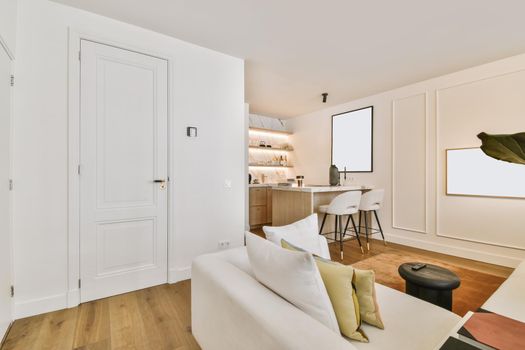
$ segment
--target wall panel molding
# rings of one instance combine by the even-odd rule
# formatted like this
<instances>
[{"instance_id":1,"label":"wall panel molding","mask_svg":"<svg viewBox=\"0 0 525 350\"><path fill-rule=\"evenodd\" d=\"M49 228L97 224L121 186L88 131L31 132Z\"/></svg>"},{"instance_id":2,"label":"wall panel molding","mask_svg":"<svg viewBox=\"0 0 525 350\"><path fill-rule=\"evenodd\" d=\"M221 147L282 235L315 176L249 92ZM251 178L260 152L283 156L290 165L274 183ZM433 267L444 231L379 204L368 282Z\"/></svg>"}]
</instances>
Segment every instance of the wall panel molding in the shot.
<instances>
[{"instance_id":1,"label":"wall panel molding","mask_svg":"<svg viewBox=\"0 0 525 350\"><path fill-rule=\"evenodd\" d=\"M435 151L436 163L436 201L435 214L436 218L435 227L435 232L436 236L457 240L505 248L521 250L525 250L525 246L492 240L492 237L498 238L498 234L491 235L491 239L479 239L467 237L458 230L457 232L445 232L440 223L444 220L443 213L444 201L458 196L446 196L446 180L445 149L463 147L467 148L480 146L478 140L466 141L451 145L447 144L443 144L442 124L443 120L443 94L455 88L462 88L479 83L487 83L491 81L497 82L498 79L506 78L510 78L514 75L525 73L525 68L516 70L472 80L441 87L435 90L435 98L436 102L435 107L436 123L435 127L436 147ZM475 197L470 199L481 201L491 205L506 205L510 201L519 202L515 198L511 199L491 198ZM478 219L497 220L497 218L491 217L486 217L482 213ZM505 229L505 222L509 221L503 220L501 229ZM459 200L467 200L463 196L459 196ZM483 222L479 223L483 230ZM479 100L484 101L481 95ZM502 103L502 107L507 105Z\"/></svg>"},{"instance_id":2,"label":"wall panel molding","mask_svg":"<svg viewBox=\"0 0 525 350\"><path fill-rule=\"evenodd\" d=\"M392 207L392 228L425 234L428 233L428 217L427 213L428 205L428 132L429 104L427 91L392 100ZM395 127L397 122L401 123L398 110L401 102L414 99L423 104L423 116L422 120L418 120L422 115L414 114L412 123L423 122L422 129L423 135L414 135L411 139L408 135L403 136L399 135L399 141L403 140L405 144L403 147L396 147L398 140L397 130L406 130L406 128ZM422 145L423 156L420 160L423 165L419 164L423 173L419 174L422 178L422 193L417 193L413 182L406 183L404 189L402 183L398 183L402 178L409 179L409 176L401 176L399 167L407 168L411 165L404 155L396 154L396 150L405 151L410 140L415 140L418 136L422 137L420 145L414 142L408 147L416 152ZM405 203L398 203L404 195L406 201L410 196L412 200L417 200L418 196L422 197L420 203L414 202L414 207L420 206L422 210L421 226L406 223L415 219L401 216L403 215L417 215L412 206ZM403 208L408 208L408 212L403 213ZM415 129L409 129L411 133ZM418 181L417 177L412 180ZM416 154L412 160L417 158Z\"/></svg>"}]
</instances>

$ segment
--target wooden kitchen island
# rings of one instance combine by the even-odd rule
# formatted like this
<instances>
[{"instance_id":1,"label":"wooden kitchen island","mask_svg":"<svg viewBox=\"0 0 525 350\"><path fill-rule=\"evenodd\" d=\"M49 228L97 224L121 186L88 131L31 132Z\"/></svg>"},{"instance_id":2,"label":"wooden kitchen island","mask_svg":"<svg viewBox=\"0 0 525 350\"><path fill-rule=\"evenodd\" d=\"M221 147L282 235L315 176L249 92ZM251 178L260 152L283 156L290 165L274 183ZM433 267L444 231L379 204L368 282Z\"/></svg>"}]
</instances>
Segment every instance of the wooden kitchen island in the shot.
<instances>
[{"instance_id":1,"label":"wooden kitchen island","mask_svg":"<svg viewBox=\"0 0 525 350\"><path fill-rule=\"evenodd\" d=\"M293 223L317 212L320 205L329 204L333 198L344 192L351 191L360 191L365 192L374 188L371 186L365 186L351 185L349 186L316 186L294 187L281 187L277 186L273 187L272 204L272 226L281 226ZM327 220L323 232L330 232L334 231L334 225L333 220ZM319 223L321 223L322 217L320 217Z\"/></svg>"}]
</instances>

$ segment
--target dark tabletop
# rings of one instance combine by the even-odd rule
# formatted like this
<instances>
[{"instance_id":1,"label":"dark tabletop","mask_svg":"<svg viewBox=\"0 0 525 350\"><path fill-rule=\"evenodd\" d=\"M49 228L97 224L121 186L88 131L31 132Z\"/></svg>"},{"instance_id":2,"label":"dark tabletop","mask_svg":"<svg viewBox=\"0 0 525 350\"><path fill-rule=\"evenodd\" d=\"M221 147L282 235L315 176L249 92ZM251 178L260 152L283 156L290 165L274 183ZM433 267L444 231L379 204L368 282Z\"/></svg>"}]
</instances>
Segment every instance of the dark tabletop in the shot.
<instances>
[{"instance_id":1,"label":"dark tabletop","mask_svg":"<svg viewBox=\"0 0 525 350\"><path fill-rule=\"evenodd\" d=\"M398 271L402 278L409 282L422 287L433 289L450 290L459 287L460 283L459 277L453 272L445 268L439 266L428 264L423 268L417 271L412 270L412 266L419 263L414 262L402 264L399 268Z\"/></svg>"}]
</instances>

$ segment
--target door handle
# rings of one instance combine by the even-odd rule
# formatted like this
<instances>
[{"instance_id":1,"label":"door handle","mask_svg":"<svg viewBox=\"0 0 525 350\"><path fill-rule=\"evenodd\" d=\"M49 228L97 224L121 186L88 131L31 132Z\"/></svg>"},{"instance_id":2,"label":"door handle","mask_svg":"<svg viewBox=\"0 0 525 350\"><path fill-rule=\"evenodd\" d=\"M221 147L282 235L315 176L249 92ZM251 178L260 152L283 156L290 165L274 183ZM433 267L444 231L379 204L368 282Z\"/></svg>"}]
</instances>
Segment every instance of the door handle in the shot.
<instances>
[{"instance_id":1,"label":"door handle","mask_svg":"<svg viewBox=\"0 0 525 350\"><path fill-rule=\"evenodd\" d=\"M166 189L167 185L166 186L167 182L165 179L156 179L152 181L156 184L158 183L159 185L160 183L159 188L162 190Z\"/></svg>"}]
</instances>

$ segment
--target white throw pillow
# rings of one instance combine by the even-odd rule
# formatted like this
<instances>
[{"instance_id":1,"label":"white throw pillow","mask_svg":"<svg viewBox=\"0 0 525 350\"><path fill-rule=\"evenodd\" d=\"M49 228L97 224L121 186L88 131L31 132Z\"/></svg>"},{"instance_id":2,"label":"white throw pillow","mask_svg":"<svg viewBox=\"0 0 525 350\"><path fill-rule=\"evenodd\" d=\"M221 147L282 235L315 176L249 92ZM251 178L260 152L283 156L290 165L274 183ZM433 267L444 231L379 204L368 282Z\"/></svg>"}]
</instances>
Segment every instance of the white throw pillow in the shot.
<instances>
[{"instance_id":1,"label":"white throw pillow","mask_svg":"<svg viewBox=\"0 0 525 350\"><path fill-rule=\"evenodd\" d=\"M257 280L304 312L320 322L336 333L340 334L338 323L329 297L312 254L305 252L290 251L277 246L260 237L246 231L247 251L251 266Z\"/></svg>"},{"instance_id":2,"label":"white throw pillow","mask_svg":"<svg viewBox=\"0 0 525 350\"><path fill-rule=\"evenodd\" d=\"M281 246L281 240L283 239L295 246L319 256L330 259L330 256L327 257L323 256L318 233L318 219L317 214L312 214L306 218L289 225L272 227L270 226L264 226L263 229L267 239L277 245Z\"/></svg>"}]
</instances>

